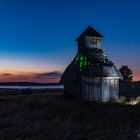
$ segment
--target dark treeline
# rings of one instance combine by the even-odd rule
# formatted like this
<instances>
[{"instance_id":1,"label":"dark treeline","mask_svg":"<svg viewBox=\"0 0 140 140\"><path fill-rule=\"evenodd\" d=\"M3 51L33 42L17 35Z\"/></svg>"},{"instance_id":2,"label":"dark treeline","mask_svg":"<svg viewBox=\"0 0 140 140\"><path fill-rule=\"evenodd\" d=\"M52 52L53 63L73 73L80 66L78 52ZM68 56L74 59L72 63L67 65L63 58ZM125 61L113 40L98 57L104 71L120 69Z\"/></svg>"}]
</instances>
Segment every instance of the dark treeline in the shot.
<instances>
[{"instance_id":1,"label":"dark treeline","mask_svg":"<svg viewBox=\"0 0 140 140\"><path fill-rule=\"evenodd\" d=\"M0 82L0 86L43 86L56 85L61 85L58 83L43 83L29 82Z\"/></svg>"},{"instance_id":2,"label":"dark treeline","mask_svg":"<svg viewBox=\"0 0 140 140\"><path fill-rule=\"evenodd\" d=\"M126 82L126 83L122 81L120 81L120 95L131 96L140 96L140 81Z\"/></svg>"}]
</instances>

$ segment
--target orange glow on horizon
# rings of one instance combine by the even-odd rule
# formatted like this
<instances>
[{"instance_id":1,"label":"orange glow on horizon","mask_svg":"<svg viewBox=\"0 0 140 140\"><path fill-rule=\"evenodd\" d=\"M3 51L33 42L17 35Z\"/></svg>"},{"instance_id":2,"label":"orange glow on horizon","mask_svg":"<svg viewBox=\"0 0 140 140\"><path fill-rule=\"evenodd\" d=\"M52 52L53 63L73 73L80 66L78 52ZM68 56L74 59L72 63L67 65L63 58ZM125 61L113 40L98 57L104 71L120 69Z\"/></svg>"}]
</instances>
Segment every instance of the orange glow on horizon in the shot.
<instances>
[{"instance_id":1,"label":"orange glow on horizon","mask_svg":"<svg viewBox=\"0 0 140 140\"><path fill-rule=\"evenodd\" d=\"M134 75L133 77L133 81L140 81L140 75Z\"/></svg>"},{"instance_id":2,"label":"orange glow on horizon","mask_svg":"<svg viewBox=\"0 0 140 140\"><path fill-rule=\"evenodd\" d=\"M4 73L0 72L0 82L33 82L48 83L56 83L60 81L61 76L54 75L54 76L47 74L49 75L43 75L39 77L38 75L41 74L45 74L43 73L35 73L31 72L33 73L29 72L28 73L26 72L14 72L8 73L8 71ZM134 75L133 77L133 81L140 81L140 75Z\"/></svg>"},{"instance_id":3,"label":"orange glow on horizon","mask_svg":"<svg viewBox=\"0 0 140 140\"><path fill-rule=\"evenodd\" d=\"M52 72L44 73L35 73L31 72L33 73L29 72L31 73L23 72L24 73L19 72L15 73L15 72L10 73L4 72L6 73L0 73L0 82L32 82L47 83L58 83L60 81L61 75L53 74L55 75L48 74L50 73Z\"/></svg>"},{"instance_id":4,"label":"orange glow on horizon","mask_svg":"<svg viewBox=\"0 0 140 140\"><path fill-rule=\"evenodd\" d=\"M19 60L11 60L7 59L9 60L3 60L5 61L0 60L1 67L0 68L0 73L8 73L17 75L21 75L21 74L23 75L37 73L43 73L52 71L56 70L58 71L62 71L60 72L64 71L64 66L59 64L58 66L58 64L54 64L46 61L47 62L42 63L44 62L40 63L42 62L30 62Z\"/></svg>"}]
</instances>

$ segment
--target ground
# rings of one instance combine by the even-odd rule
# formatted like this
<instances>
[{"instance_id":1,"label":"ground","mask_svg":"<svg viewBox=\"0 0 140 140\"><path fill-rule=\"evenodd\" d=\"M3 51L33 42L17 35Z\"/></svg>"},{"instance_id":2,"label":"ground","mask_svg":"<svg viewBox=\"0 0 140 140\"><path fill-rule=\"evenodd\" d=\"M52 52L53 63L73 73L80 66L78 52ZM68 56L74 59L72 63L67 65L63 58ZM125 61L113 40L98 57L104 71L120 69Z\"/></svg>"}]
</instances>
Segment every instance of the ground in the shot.
<instances>
[{"instance_id":1,"label":"ground","mask_svg":"<svg viewBox=\"0 0 140 140\"><path fill-rule=\"evenodd\" d=\"M71 102L63 100L58 100L62 93L62 91L56 90L49 90L45 92L43 91L32 92L27 90L19 94L18 92L14 93L9 93L0 94L0 140L59 140L87 140L85 139L93 140L128 140L126 139L134 140L140 139L140 105L136 105L134 106L130 105L107 103L109 104L102 104L83 102Z\"/></svg>"}]
</instances>

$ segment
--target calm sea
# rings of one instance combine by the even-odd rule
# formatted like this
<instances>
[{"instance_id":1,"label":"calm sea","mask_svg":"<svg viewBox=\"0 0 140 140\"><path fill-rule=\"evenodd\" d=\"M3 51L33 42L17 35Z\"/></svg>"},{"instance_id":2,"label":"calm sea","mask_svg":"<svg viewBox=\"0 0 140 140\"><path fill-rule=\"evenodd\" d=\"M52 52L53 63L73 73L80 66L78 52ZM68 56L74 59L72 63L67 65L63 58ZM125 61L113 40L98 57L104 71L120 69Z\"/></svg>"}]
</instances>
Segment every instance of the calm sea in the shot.
<instances>
[{"instance_id":1,"label":"calm sea","mask_svg":"<svg viewBox=\"0 0 140 140\"><path fill-rule=\"evenodd\" d=\"M27 88L34 89L63 89L64 86L62 85L47 85L45 86L0 86L0 89L29 89Z\"/></svg>"}]
</instances>

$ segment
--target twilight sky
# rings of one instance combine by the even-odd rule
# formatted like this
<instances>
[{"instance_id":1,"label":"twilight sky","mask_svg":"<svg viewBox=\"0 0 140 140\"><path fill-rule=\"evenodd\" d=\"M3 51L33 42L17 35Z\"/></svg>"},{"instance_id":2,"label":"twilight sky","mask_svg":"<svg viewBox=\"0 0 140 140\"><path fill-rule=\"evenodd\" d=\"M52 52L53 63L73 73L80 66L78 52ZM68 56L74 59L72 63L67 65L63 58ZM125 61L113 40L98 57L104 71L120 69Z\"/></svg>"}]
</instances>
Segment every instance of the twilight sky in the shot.
<instances>
[{"instance_id":1,"label":"twilight sky","mask_svg":"<svg viewBox=\"0 0 140 140\"><path fill-rule=\"evenodd\" d=\"M112 61L116 64L118 68L122 65L128 65L133 70L134 76L134 80L140 80L140 0L0 0L0 82L5 81L18 81L51 82L55 82L59 81L61 75L66 67L73 59L77 51L75 40L85 29L89 25L96 29L99 32L104 35L102 42L102 48Z\"/></svg>"}]
</instances>

